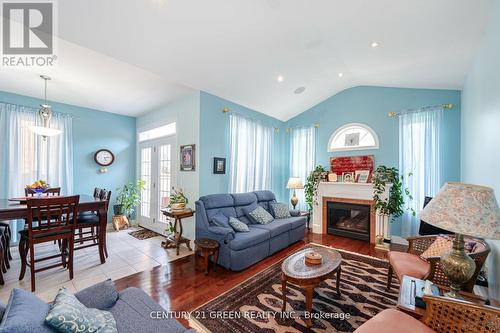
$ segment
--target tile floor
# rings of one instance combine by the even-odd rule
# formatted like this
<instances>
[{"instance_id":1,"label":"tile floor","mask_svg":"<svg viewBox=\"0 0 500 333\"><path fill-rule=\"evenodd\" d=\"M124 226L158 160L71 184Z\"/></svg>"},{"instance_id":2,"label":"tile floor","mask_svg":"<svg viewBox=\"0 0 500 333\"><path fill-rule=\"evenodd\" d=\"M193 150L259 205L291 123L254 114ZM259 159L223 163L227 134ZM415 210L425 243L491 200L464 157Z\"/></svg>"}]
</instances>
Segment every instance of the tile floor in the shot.
<instances>
[{"instance_id":1,"label":"tile floor","mask_svg":"<svg viewBox=\"0 0 500 333\"><path fill-rule=\"evenodd\" d=\"M60 287L64 286L74 292L110 278L114 280L139 272L149 270L156 266L162 265L193 253L183 246L178 257L173 249L166 250L159 246L164 237L159 236L140 241L127 233L135 229L130 229L117 232L109 230L107 237L109 257L104 264L100 264L97 246L76 251L74 259L74 278L70 281L68 271L62 267L36 273L36 294L41 298L47 301L52 301ZM13 259L10 263L11 267L4 276L5 285L0 286L0 302L7 303L12 288L20 288L30 291L30 274L28 266L24 279L19 282L20 262L19 253L17 247L11 247ZM37 257L47 252L56 253L57 247L53 243L40 244L35 250Z\"/></svg>"}]
</instances>

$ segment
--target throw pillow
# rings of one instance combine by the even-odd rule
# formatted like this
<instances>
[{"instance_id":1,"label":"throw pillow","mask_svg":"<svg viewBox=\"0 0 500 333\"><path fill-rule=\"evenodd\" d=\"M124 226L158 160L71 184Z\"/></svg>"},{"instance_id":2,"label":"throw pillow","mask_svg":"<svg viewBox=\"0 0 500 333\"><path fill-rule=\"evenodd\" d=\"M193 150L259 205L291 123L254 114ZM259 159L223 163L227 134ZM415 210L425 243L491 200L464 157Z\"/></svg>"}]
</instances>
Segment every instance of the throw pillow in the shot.
<instances>
[{"instance_id":1,"label":"throw pillow","mask_svg":"<svg viewBox=\"0 0 500 333\"><path fill-rule=\"evenodd\" d=\"M268 224L274 220L273 216L269 213L262 207L258 205L255 209L248 213L248 215L255 223L262 224Z\"/></svg>"},{"instance_id":2,"label":"throw pillow","mask_svg":"<svg viewBox=\"0 0 500 333\"><path fill-rule=\"evenodd\" d=\"M64 288L61 288L55 298L44 321L59 332L66 333L74 332L89 333L93 332L108 333L116 333L117 331L115 319L109 311L105 311L93 308L87 308L72 294Z\"/></svg>"},{"instance_id":3,"label":"throw pillow","mask_svg":"<svg viewBox=\"0 0 500 333\"><path fill-rule=\"evenodd\" d=\"M0 332L32 332L49 333L54 331L43 321L49 310L49 305L31 293L20 289L14 288L11 293L0 327Z\"/></svg>"},{"instance_id":4,"label":"throw pillow","mask_svg":"<svg viewBox=\"0 0 500 333\"><path fill-rule=\"evenodd\" d=\"M76 293L75 296L82 304L89 308L96 308L101 310L106 309L113 307L118 299L119 295L114 283L111 279L107 280L84 289Z\"/></svg>"},{"instance_id":5,"label":"throw pillow","mask_svg":"<svg viewBox=\"0 0 500 333\"><path fill-rule=\"evenodd\" d=\"M283 203L270 203L271 211L272 211L275 218L278 219L282 219L291 217L291 215L287 204Z\"/></svg>"},{"instance_id":6,"label":"throw pillow","mask_svg":"<svg viewBox=\"0 0 500 333\"><path fill-rule=\"evenodd\" d=\"M437 236L435 240L420 256L424 259L426 259L432 257L439 257L443 254L451 250L452 248L453 243L451 239L447 238L448 237Z\"/></svg>"},{"instance_id":7,"label":"throw pillow","mask_svg":"<svg viewBox=\"0 0 500 333\"><path fill-rule=\"evenodd\" d=\"M1 301L0 304L0 322L3 317L6 309L6 307Z\"/></svg>"},{"instance_id":8,"label":"throw pillow","mask_svg":"<svg viewBox=\"0 0 500 333\"><path fill-rule=\"evenodd\" d=\"M220 212L217 213L209 220L217 226L228 228L232 228L231 227L229 224L229 218Z\"/></svg>"},{"instance_id":9,"label":"throw pillow","mask_svg":"<svg viewBox=\"0 0 500 333\"><path fill-rule=\"evenodd\" d=\"M229 225L237 232L248 232L250 231L248 226L244 223L237 219L233 217L230 217L229 220Z\"/></svg>"}]
</instances>

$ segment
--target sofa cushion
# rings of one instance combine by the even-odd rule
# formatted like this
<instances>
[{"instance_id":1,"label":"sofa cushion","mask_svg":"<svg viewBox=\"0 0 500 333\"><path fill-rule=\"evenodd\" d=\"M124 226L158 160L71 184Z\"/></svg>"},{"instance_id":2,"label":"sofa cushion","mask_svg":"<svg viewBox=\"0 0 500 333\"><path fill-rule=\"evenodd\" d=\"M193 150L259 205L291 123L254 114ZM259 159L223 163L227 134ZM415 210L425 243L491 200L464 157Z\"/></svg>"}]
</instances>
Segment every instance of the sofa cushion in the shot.
<instances>
[{"instance_id":1,"label":"sofa cushion","mask_svg":"<svg viewBox=\"0 0 500 333\"><path fill-rule=\"evenodd\" d=\"M77 332L86 333L100 332L105 333L116 333L117 329L115 320L112 314L108 311L101 310L94 308L88 308L84 305L71 293L65 288L61 288L55 298L45 319L46 323L55 329L60 332L69 333Z\"/></svg>"},{"instance_id":2,"label":"sofa cushion","mask_svg":"<svg viewBox=\"0 0 500 333\"><path fill-rule=\"evenodd\" d=\"M49 305L31 293L20 289L14 288L11 293L0 327L0 332L18 333L25 332L49 333L54 331L45 322L45 318L49 310Z\"/></svg>"},{"instance_id":3,"label":"sofa cushion","mask_svg":"<svg viewBox=\"0 0 500 333\"><path fill-rule=\"evenodd\" d=\"M234 238L230 243L230 248L234 250L240 250L248 248L265 241L269 240L270 236L270 231L260 228L255 228L254 225L249 225L249 232L239 232L235 233Z\"/></svg>"},{"instance_id":4,"label":"sofa cushion","mask_svg":"<svg viewBox=\"0 0 500 333\"><path fill-rule=\"evenodd\" d=\"M430 264L418 256L407 252L390 251L388 254L389 263L390 263L399 280L401 280L402 275L405 275L417 278L422 279L428 275L430 268Z\"/></svg>"},{"instance_id":5,"label":"sofa cushion","mask_svg":"<svg viewBox=\"0 0 500 333\"><path fill-rule=\"evenodd\" d=\"M234 206L247 206L253 203L257 203L257 198L255 194L251 192L249 193L240 193L232 194L232 195L234 202Z\"/></svg>"},{"instance_id":6,"label":"sofa cushion","mask_svg":"<svg viewBox=\"0 0 500 333\"><path fill-rule=\"evenodd\" d=\"M229 223L230 227L232 227L234 231L239 232L249 232L249 229L247 225L236 218L232 217L229 218Z\"/></svg>"},{"instance_id":7,"label":"sofa cushion","mask_svg":"<svg viewBox=\"0 0 500 333\"><path fill-rule=\"evenodd\" d=\"M211 217L210 222L214 223L217 226L228 228L230 228L229 219L227 216L220 212L217 213Z\"/></svg>"},{"instance_id":8,"label":"sofa cushion","mask_svg":"<svg viewBox=\"0 0 500 333\"><path fill-rule=\"evenodd\" d=\"M356 329L354 333L371 333L376 332L393 333L408 332L410 331L414 333L431 333L435 331L411 316L395 309L385 309Z\"/></svg>"},{"instance_id":9,"label":"sofa cushion","mask_svg":"<svg viewBox=\"0 0 500 333\"><path fill-rule=\"evenodd\" d=\"M228 194L213 194L209 195L200 197L200 200L204 203L205 207L206 210L210 209L227 207L231 207L235 205L234 202L232 195Z\"/></svg>"},{"instance_id":10,"label":"sofa cushion","mask_svg":"<svg viewBox=\"0 0 500 333\"><path fill-rule=\"evenodd\" d=\"M287 218L291 217L291 215L287 204L283 203L270 203L271 212L276 219L280 219Z\"/></svg>"},{"instance_id":11,"label":"sofa cushion","mask_svg":"<svg viewBox=\"0 0 500 333\"><path fill-rule=\"evenodd\" d=\"M262 224L267 224L273 221L274 217L267 211L263 208L263 207L259 206L254 209L250 211L247 211L246 215L255 223Z\"/></svg>"},{"instance_id":12,"label":"sofa cushion","mask_svg":"<svg viewBox=\"0 0 500 333\"><path fill-rule=\"evenodd\" d=\"M253 224L252 227L266 230L270 232L270 236L271 238L279 235L283 233L288 232L291 228L291 224L289 223L283 222L283 220L277 219L272 222L268 224L263 225L261 224Z\"/></svg>"},{"instance_id":13,"label":"sofa cushion","mask_svg":"<svg viewBox=\"0 0 500 333\"><path fill-rule=\"evenodd\" d=\"M296 217L292 217L278 220L281 222L289 225L290 227L290 229L295 229L300 227L306 225L307 219L305 216L300 216Z\"/></svg>"},{"instance_id":14,"label":"sofa cushion","mask_svg":"<svg viewBox=\"0 0 500 333\"><path fill-rule=\"evenodd\" d=\"M114 317L117 324L118 332L165 332L174 333L189 332L179 322L171 317L165 316L166 311L142 290L137 288L128 288L119 293L119 298L114 306L110 310Z\"/></svg>"},{"instance_id":15,"label":"sofa cushion","mask_svg":"<svg viewBox=\"0 0 500 333\"><path fill-rule=\"evenodd\" d=\"M84 289L76 293L75 296L82 304L89 308L104 309L108 309L112 307L116 302L118 298L119 294L115 286L114 282L110 279Z\"/></svg>"}]
</instances>

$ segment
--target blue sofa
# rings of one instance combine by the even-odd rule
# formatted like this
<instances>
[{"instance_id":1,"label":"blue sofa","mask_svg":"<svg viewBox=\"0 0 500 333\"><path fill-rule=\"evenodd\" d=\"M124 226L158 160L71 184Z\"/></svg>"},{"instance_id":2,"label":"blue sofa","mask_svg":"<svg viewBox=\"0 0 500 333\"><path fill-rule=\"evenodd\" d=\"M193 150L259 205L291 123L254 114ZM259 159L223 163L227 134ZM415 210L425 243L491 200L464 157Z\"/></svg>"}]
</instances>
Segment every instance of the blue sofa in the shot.
<instances>
[{"instance_id":1,"label":"blue sofa","mask_svg":"<svg viewBox=\"0 0 500 333\"><path fill-rule=\"evenodd\" d=\"M196 237L217 240L220 244L218 264L234 271L239 271L244 269L304 238L306 225L306 216L294 216L283 219L276 219L267 225L255 224L245 216L244 209L258 204L272 214L269 203L276 202L275 195L270 191L255 191L255 192L235 194L217 194L202 196L196 203ZM210 220L219 212L228 217L235 217L249 226L250 232L236 232L232 229L218 226Z\"/></svg>"}]
</instances>

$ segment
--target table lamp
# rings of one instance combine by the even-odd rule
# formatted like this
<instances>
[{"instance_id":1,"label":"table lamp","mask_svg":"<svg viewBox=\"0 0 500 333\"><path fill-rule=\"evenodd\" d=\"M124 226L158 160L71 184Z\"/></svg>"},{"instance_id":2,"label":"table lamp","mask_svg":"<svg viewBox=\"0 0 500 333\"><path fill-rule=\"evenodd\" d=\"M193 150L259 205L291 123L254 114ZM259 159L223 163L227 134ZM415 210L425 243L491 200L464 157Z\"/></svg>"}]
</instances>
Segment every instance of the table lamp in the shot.
<instances>
[{"instance_id":1,"label":"table lamp","mask_svg":"<svg viewBox=\"0 0 500 333\"><path fill-rule=\"evenodd\" d=\"M298 203L298 199L296 196L296 189L303 189L304 187L301 178L297 177L290 177L287 184L287 188L289 189L293 189L293 194L290 200L294 210L295 210L295 208Z\"/></svg>"},{"instance_id":2,"label":"table lamp","mask_svg":"<svg viewBox=\"0 0 500 333\"><path fill-rule=\"evenodd\" d=\"M440 260L444 271L450 282L450 291L446 296L461 299L459 292L463 284L469 280L474 273L476 264L464 251L464 235L466 235L488 239L500 239L500 210L492 188L462 183L446 183L439 192L420 213L420 219L435 226L455 233L452 250L442 255Z\"/></svg>"}]
</instances>

